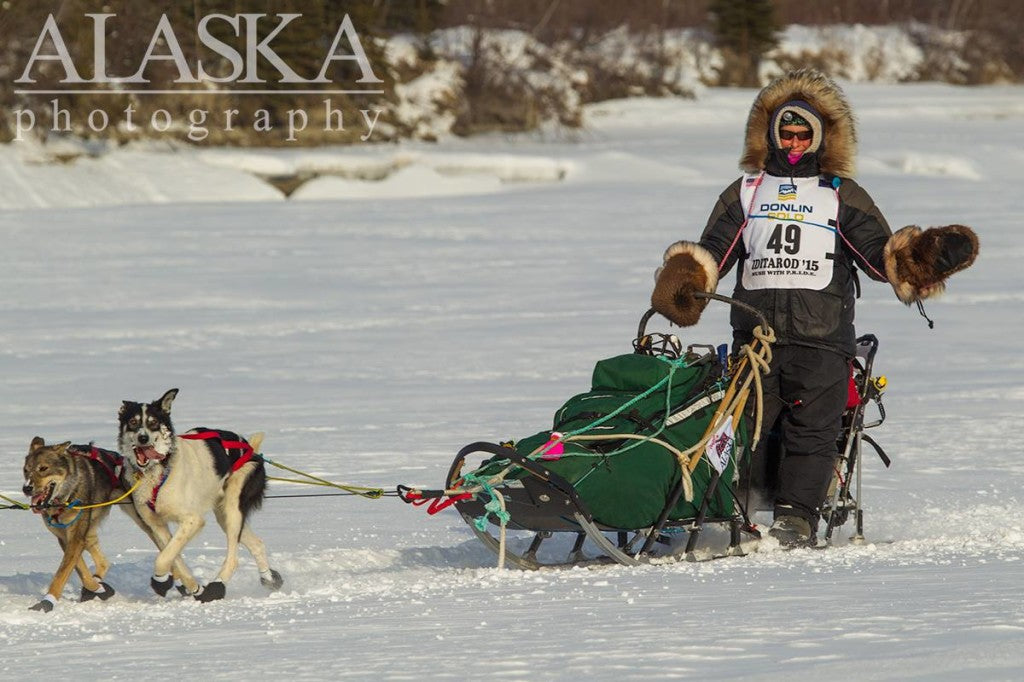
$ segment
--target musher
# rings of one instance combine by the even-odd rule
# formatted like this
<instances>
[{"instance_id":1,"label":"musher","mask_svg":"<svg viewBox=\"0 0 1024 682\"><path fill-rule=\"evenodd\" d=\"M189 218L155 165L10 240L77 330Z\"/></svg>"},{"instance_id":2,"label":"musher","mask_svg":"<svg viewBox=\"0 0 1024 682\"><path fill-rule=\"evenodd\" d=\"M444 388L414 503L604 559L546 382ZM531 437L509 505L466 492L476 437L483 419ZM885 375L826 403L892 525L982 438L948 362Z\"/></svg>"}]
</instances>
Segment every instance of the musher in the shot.
<instances>
[{"instance_id":1,"label":"musher","mask_svg":"<svg viewBox=\"0 0 1024 682\"><path fill-rule=\"evenodd\" d=\"M657 275L651 306L682 327L695 324L708 301L691 296L695 291L714 292L720 278L738 263L734 297L763 311L776 335L770 373L766 376L762 439L752 467L755 482L764 463L768 431L776 427L784 450L774 502L774 522L768 533L787 546L807 544L815 535L821 506L834 469L842 415L847 403L851 360L855 354L854 306L859 286L857 269L873 280L890 282L900 300L909 305L942 292L946 277L973 264L979 245L973 230L957 224L923 231L912 225L893 233L869 194L853 180L856 139L854 116L842 90L821 72L807 69L788 73L763 88L754 101L747 123L745 145L740 165L745 174L721 193L698 243L681 241L669 246ZM752 340L755 317L734 307L731 316L735 350Z\"/></svg>"}]
</instances>

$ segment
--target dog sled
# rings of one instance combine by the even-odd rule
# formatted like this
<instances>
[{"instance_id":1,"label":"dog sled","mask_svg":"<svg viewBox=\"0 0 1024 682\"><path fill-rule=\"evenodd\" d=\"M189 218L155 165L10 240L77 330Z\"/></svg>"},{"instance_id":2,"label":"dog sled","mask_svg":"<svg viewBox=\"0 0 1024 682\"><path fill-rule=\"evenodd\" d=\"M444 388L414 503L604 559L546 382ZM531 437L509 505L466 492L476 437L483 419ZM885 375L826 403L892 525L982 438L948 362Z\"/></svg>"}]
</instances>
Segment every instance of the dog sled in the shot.
<instances>
[{"instance_id":1,"label":"dog sled","mask_svg":"<svg viewBox=\"0 0 1024 682\"><path fill-rule=\"evenodd\" d=\"M760 374L767 371L772 333L760 312L750 309L762 320L754 341L738 356L728 357L725 345L683 345L675 334L647 332L653 309L642 315L632 352L597 362L589 391L572 397L555 414L552 427L512 442L474 442L458 451L441 490L418 490L399 485L399 494L407 503L428 504L432 514L452 504L478 539L498 556L498 565L510 564L523 569L594 563L639 564L683 559L693 561L745 554L755 549L762 535L750 516L759 509L750 501L771 498L771 490L752 490L749 484L754 438L760 431ZM888 457L863 430L880 425L885 417L881 402L885 379L872 375L878 340L871 335L858 338L858 357L852 365L850 397L838 442L834 480L821 507L825 545L831 543L834 532L852 518L855 522L854 542L864 540L861 490L862 444L873 446L888 467ZM776 466L783 453L769 441L765 466ZM707 293L706 297L748 307L724 296ZM864 416L873 404L879 416L868 423ZM701 543L702 535L711 536L713 543Z\"/></svg>"}]
</instances>

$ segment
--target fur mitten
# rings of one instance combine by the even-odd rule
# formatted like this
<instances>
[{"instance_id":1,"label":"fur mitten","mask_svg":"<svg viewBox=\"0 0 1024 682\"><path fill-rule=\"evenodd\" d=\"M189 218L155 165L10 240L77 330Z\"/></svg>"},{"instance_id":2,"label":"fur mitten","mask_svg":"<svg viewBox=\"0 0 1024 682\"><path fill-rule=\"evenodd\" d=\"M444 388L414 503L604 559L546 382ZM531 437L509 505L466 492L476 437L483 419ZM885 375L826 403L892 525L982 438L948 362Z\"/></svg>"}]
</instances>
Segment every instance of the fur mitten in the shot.
<instances>
[{"instance_id":1,"label":"fur mitten","mask_svg":"<svg viewBox=\"0 0 1024 682\"><path fill-rule=\"evenodd\" d=\"M945 288L945 280L951 275L970 266L977 257L979 250L979 239L972 229L961 224L923 229L917 226L907 226L894 233L886 244L884 252L886 274L899 299L906 304L941 294Z\"/></svg>"},{"instance_id":2,"label":"fur mitten","mask_svg":"<svg viewBox=\"0 0 1024 682\"><path fill-rule=\"evenodd\" d=\"M718 269L714 257L704 247L692 242L680 241L669 247L664 256L664 264L655 274L656 283L651 299L651 305L659 313L680 326L691 326L697 323L708 300L696 298L692 295L696 292L714 293L718 282Z\"/></svg>"}]
</instances>

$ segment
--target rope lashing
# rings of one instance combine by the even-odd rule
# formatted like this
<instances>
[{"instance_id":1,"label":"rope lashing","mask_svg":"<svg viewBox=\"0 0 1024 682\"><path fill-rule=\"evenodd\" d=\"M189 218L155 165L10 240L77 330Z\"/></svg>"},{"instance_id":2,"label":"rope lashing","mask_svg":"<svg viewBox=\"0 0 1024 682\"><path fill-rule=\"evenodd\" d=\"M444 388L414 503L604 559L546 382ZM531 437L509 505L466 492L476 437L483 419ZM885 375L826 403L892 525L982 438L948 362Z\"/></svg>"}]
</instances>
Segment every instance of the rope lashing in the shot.
<instances>
[{"instance_id":1,"label":"rope lashing","mask_svg":"<svg viewBox=\"0 0 1024 682\"><path fill-rule=\"evenodd\" d=\"M473 523L478 531L485 532L488 524L488 518L491 514L498 519L499 531L498 569L504 569L506 541L506 527L511 515L507 511L503 494L492 486L492 481L485 481L481 479L477 479L471 475L467 475L472 483L476 483L482 491L489 495L490 499L484 506L485 511L483 515L474 519ZM465 476L462 480L468 480Z\"/></svg>"},{"instance_id":2,"label":"rope lashing","mask_svg":"<svg viewBox=\"0 0 1024 682\"><path fill-rule=\"evenodd\" d=\"M733 417L734 424L742 414L749 396L751 383L755 385L756 398L755 425L751 446L751 450L755 449L758 443L762 425L763 407L763 387L760 374L768 372L772 355L770 346L775 340L775 333L769 326L765 332L760 325L753 329L755 340L750 344L744 345L740 350L742 357L724 398L722 399L703 436L695 445L685 451L688 456L705 448L712 435L725 423L727 417ZM692 473L700 459L699 456L690 460L689 467ZM737 388L742 377L742 386ZM753 346L760 346L756 351Z\"/></svg>"},{"instance_id":3,"label":"rope lashing","mask_svg":"<svg viewBox=\"0 0 1024 682\"><path fill-rule=\"evenodd\" d=\"M533 451L528 457L532 458L541 451L559 442L564 442L567 438L590 431L622 413L637 403L648 397L667 385L666 396L666 402L667 408L671 403L671 383L674 375L677 370L688 366L684 359L673 360L659 356L658 359L669 365L668 374L645 391L639 394L614 410L582 427L565 433L562 438L547 442ZM665 428L664 424L652 436L658 435Z\"/></svg>"},{"instance_id":4,"label":"rope lashing","mask_svg":"<svg viewBox=\"0 0 1024 682\"><path fill-rule=\"evenodd\" d=\"M636 445L646 442L653 442L671 452L677 459L681 468L684 491L684 499L688 502L693 502L693 487L691 471L688 466L689 456L684 452L664 440L652 436L642 436L637 434L622 433L618 434L586 435L571 436L564 441L578 441L625 440L634 440L639 441ZM624 449L607 454L612 455L622 453Z\"/></svg>"}]
</instances>

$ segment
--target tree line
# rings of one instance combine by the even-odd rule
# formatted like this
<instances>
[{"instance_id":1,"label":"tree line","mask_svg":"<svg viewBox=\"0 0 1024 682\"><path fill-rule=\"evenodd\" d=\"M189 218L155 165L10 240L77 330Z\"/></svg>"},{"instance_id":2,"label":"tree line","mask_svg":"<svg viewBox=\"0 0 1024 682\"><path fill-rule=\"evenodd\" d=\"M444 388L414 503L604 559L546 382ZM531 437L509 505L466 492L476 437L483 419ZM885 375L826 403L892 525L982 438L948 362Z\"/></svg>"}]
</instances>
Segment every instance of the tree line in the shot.
<instances>
[{"instance_id":1,"label":"tree line","mask_svg":"<svg viewBox=\"0 0 1024 682\"><path fill-rule=\"evenodd\" d=\"M357 29L368 61L377 65L384 126L397 138L406 132L390 110L397 107L393 86L415 76L388 62L386 37L402 34L424 37L439 29L464 26L476 32L478 42L484 31L516 30L543 44L585 48L621 27L651 45L668 31L687 28L703 31L726 59L716 85L758 85L760 59L776 45L779 30L790 23L816 25L861 23L871 25L914 22L950 30L970 31L978 36L979 62L997 54L1005 67L999 77L1024 77L1024 45L1018 30L1024 23L1024 3L1014 0L834 0L828 3L799 0L632 0L628 3L592 0L346 0L339 2L296 0L190 0L145 3L134 0L8 0L0 6L0 104L5 112L29 108L40 121L47 121L55 109L45 97L17 92L22 70L40 50L39 37L48 15L54 17L69 57L84 80L92 79L96 49L96 14L112 14L102 25L106 72L111 75L143 73L147 90L174 90L182 72L179 61L156 57L139 69L140 58L149 51L160 56L179 54L190 67L202 62L205 71L213 75L239 72L237 59L254 60L262 90L296 90L282 81L275 58L305 75L317 73L346 15ZM260 108L269 124L281 126L298 107L315 119L324 108L316 91L330 89L334 83L356 84L365 74L355 61L338 60L325 67L332 84L309 84L310 93L283 92L273 97L216 97L202 92L165 97L90 93L101 85L83 84L81 93L62 97L60 105L71 113L100 112L114 120L129 106L141 119L159 109L173 118L202 107L233 107L241 120ZM509 97L494 104L492 62L471 53L457 107L464 132L536 126L536 115L522 115L507 123ZM632 75L595 73L593 80L607 84L603 91L593 90L583 99L619 96L639 88L645 94L681 94L670 90L659 93L656 86L628 82ZM41 59L32 68L33 89L66 89L67 66L56 59ZM256 144L242 128L220 131L209 141L227 144ZM358 95L334 94L331 106L354 113L367 105ZM174 46L153 30L164 15L175 29ZM330 132L332 142L354 141L360 130ZM252 51L251 42L273 38L272 53ZM435 57L426 38L418 44L424 64ZM0 140L12 139L10 114L0 127ZM123 127L112 126L102 136L129 139ZM279 28L281 14L301 14L301 20ZM235 18L235 22L208 20L214 13ZM200 38L203 19L210 40ZM987 72L979 68L976 78L984 81ZM49 42L40 54L53 55ZM309 128L316 128L323 120L310 120ZM260 18L236 19L245 13Z\"/></svg>"}]
</instances>

